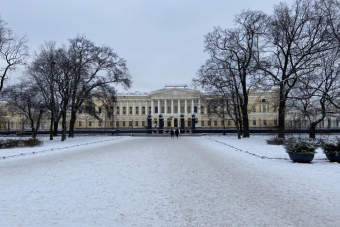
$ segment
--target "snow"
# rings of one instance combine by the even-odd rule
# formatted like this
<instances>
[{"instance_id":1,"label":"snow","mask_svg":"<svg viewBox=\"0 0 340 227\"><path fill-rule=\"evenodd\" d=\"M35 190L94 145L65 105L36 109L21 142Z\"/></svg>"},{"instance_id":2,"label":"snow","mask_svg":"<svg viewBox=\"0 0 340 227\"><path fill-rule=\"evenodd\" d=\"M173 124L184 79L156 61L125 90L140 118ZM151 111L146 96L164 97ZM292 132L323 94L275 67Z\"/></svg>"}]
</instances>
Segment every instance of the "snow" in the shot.
<instances>
[{"instance_id":1,"label":"snow","mask_svg":"<svg viewBox=\"0 0 340 227\"><path fill-rule=\"evenodd\" d=\"M181 137L179 139L167 137L78 137L61 142L57 140L51 141L44 137L44 146L35 148L1 149L0 156L8 156L0 161L1 180L0 185L0 226L227 226L338 226L340 202L339 164L327 162L321 150L311 164L291 163L282 146L267 145L265 141L269 136L254 136L250 138L238 140L233 134L229 136ZM20 156L9 157L15 153ZM33 155L20 155L33 153L38 152Z\"/></svg>"},{"instance_id":2,"label":"snow","mask_svg":"<svg viewBox=\"0 0 340 227\"><path fill-rule=\"evenodd\" d=\"M225 136L213 136L208 138L231 147L237 149L242 152L265 158L274 159L285 159L290 160L283 146L273 145L268 145L266 140L274 136L262 135L255 135L250 137L250 138L238 140L234 135L229 135ZM326 158L321 148L317 148L316 151L317 152L314 157L314 160L325 160ZM336 135L326 135L321 138L327 139L334 138ZM305 135L299 135L302 137L308 137Z\"/></svg>"},{"instance_id":3,"label":"snow","mask_svg":"<svg viewBox=\"0 0 340 227\"><path fill-rule=\"evenodd\" d=\"M43 146L32 147L16 148L4 149L0 149L0 159L16 157L17 156L33 155L39 153L49 152L57 150L68 149L74 147L83 146L85 145L99 143L113 140L120 139L120 137L105 136L79 136L71 139L69 138L64 141L61 141L60 137L56 137L52 140L45 136L46 137L38 137L38 139L43 141ZM31 137L2 137L1 139L5 140L10 139L21 139L25 140Z\"/></svg>"}]
</instances>

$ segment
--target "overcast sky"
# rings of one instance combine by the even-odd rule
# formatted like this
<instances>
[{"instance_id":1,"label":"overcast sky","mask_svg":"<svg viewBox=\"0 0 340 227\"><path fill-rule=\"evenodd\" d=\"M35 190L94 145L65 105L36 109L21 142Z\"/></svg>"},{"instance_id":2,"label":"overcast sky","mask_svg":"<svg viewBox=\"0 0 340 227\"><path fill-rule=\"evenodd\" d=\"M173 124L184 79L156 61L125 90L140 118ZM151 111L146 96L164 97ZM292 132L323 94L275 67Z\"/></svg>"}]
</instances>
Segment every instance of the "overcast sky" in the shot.
<instances>
[{"instance_id":1,"label":"overcast sky","mask_svg":"<svg viewBox=\"0 0 340 227\"><path fill-rule=\"evenodd\" d=\"M21 35L26 34L29 41L28 43L31 53L46 41L55 41L59 44L66 44L69 38L75 38L77 34L84 35L98 45L110 45L118 55L126 60L133 80L131 91L142 91L147 92L163 88L167 84L186 84L190 86L191 82L200 66L204 63L208 56L204 51L204 35L212 31L213 27L232 28L234 15L240 13L242 9L261 10L267 13L272 13L273 5L279 3L280 0L150 0L43 0L0 0L0 14L2 18L15 33ZM288 4L294 0L286 0ZM121 87L117 90L123 91Z\"/></svg>"}]
</instances>

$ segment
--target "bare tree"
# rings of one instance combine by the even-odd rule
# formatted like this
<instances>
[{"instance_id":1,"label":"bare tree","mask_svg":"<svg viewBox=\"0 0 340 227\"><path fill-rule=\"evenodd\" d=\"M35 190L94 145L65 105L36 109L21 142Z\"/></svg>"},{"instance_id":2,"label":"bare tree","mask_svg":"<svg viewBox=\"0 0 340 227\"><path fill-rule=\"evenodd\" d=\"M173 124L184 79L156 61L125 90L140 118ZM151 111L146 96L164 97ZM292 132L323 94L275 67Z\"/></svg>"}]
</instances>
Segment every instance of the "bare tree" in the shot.
<instances>
[{"instance_id":1,"label":"bare tree","mask_svg":"<svg viewBox=\"0 0 340 227\"><path fill-rule=\"evenodd\" d=\"M91 97L93 91L97 88L102 87L108 84L120 84L127 88L130 88L132 82L126 65L126 61L121 58L119 58L117 54L113 52L112 48L105 46L99 47L85 37L83 36L79 36L70 40L70 45L68 49L68 58L72 71L70 104L71 102L71 116L69 132L70 137L74 137L74 127L76 120L76 113L81 107L85 100Z\"/></svg>"},{"instance_id":2,"label":"bare tree","mask_svg":"<svg viewBox=\"0 0 340 227\"><path fill-rule=\"evenodd\" d=\"M260 59L258 66L265 74L270 76L274 83L279 89L279 115L278 119L279 133L279 137L284 137L285 133L285 121L286 103L290 93L297 83L299 77L311 74L315 69L317 60L323 57L328 49L334 48L332 44L334 38L329 33L330 27L325 16L316 1L310 0L296 0L290 8L285 2L274 6L274 11L267 38L267 48L262 52L258 54L263 55L254 59Z\"/></svg>"},{"instance_id":3,"label":"bare tree","mask_svg":"<svg viewBox=\"0 0 340 227\"><path fill-rule=\"evenodd\" d=\"M243 137L249 137L248 102L248 97L250 88L255 85L254 80L259 81L256 77L256 64L255 57L259 57L259 53L262 49L264 33L265 34L268 21L268 16L260 11L244 11L240 14L235 16L236 28L223 30L220 28L215 28L213 32L208 34L205 38L205 49L211 56L213 58L223 63L224 67L228 67L229 72L228 75L232 75L232 79L237 80L235 85L240 83L241 87L240 90L242 95L238 97L241 106L244 129Z\"/></svg>"},{"instance_id":4,"label":"bare tree","mask_svg":"<svg viewBox=\"0 0 340 227\"><path fill-rule=\"evenodd\" d=\"M234 74L230 74L229 68L224 67L225 64L219 61L214 58L207 60L206 64L201 67L197 74L197 78L194 79L193 82L204 89L206 98L205 96L204 100L205 104L208 110L208 117L216 116L223 120L223 122L228 119L232 119L235 123L237 131L238 138L241 138L242 121L241 108L241 99L242 95L240 91L241 89L241 83L236 79Z\"/></svg>"},{"instance_id":5,"label":"bare tree","mask_svg":"<svg viewBox=\"0 0 340 227\"><path fill-rule=\"evenodd\" d=\"M36 138L40 125L43 115L46 111L48 106L44 97L37 86L27 81L22 80L19 84L11 86L4 91L6 100L10 107L15 109L21 111L30 124L32 132L32 138Z\"/></svg>"},{"instance_id":6,"label":"bare tree","mask_svg":"<svg viewBox=\"0 0 340 227\"><path fill-rule=\"evenodd\" d=\"M299 78L297 85L292 91L292 96L288 98L291 100L288 101L290 109L298 110L302 117L308 119L310 124L309 126L310 130L310 138L315 138L316 126L325 119L326 116L334 112L334 108L339 108L340 88L340 53L330 49L325 57L318 60L319 64L314 72Z\"/></svg>"},{"instance_id":7,"label":"bare tree","mask_svg":"<svg viewBox=\"0 0 340 227\"><path fill-rule=\"evenodd\" d=\"M27 41L25 36L20 37L13 34L12 29L8 28L6 22L0 18L0 93L4 87L4 83L8 76L10 72L16 70L19 65L23 65L28 54L28 49L26 45Z\"/></svg>"},{"instance_id":8,"label":"bare tree","mask_svg":"<svg viewBox=\"0 0 340 227\"><path fill-rule=\"evenodd\" d=\"M59 121L60 117L60 106L58 102L58 98L60 101L60 96L58 92L57 81L58 73L61 73L57 64L59 56L54 42L46 42L44 46L43 44L36 53L32 62L28 67L27 71L27 75L31 81L35 83L39 88L40 91L49 105L50 121L50 140L53 140L53 131L54 123Z\"/></svg>"},{"instance_id":9,"label":"bare tree","mask_svg":"<svg viewBox=\"0 0 340 227\"><path fill-rule=\"evenodd\" d=\"M336 0L321 0L317 3L319 3L319 6L323 12L325 16L326 17L331 29L330 30L332 34L335 38L335 40L337 43L338 48L339 48L340 40L340 1Z\"/></svg>"}]
</instances>

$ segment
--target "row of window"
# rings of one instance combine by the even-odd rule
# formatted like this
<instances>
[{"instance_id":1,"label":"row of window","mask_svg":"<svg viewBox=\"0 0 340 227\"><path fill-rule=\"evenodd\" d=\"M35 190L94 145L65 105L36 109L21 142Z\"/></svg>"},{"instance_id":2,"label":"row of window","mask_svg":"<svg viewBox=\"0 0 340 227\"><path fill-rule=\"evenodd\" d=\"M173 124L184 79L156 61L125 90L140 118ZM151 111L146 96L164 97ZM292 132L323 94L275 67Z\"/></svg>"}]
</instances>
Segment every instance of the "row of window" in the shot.
<instances>
[{"instance_id":1,"label":"row of window","mask_svg":"<svg viewBox=\"0 0 340 227\"><path fill-rule=\"evenodd\" d=\"M154 113L165 113L165 107L161 105L160 112L158 106L155 106L154 109ZM143 106L141 110L141 114L144 115L146 114L146 108ZM127 108L125 107L123 107L122 112L122 114L126 115L127 113ZM187 113L192 113L192 111L191 106L187 106ZM129 106L129 110L128 114L131 115L133 114L133 108ZM180 112L183 113L185 112L185 107L183 106L180 107ZM177 114L178 112L178 106L174 106L174 113ZM139 113L139 107L135 107L135 114L138 115ZM167 109L167 113L171 114L171 106L168 106ZM198 113L198 107L196 106L194 106L194 113ZM117 105L116 110L117 114L121 113L120 112L120 109ZM205 107L201 106L201 114L204 114L204 108ZM151 106L149 106L148 114L151 114Z\"/></svg>"},{"instance_id":2,"label":"row of window","mask_svg":"<svg viewBox=\"0 0 340 227\"><path fill-rule=\"evenodd\" d=\"M258 107L255 105L252 106L252 112L268 113L269 111L269 105L265 104L260 104ZM161 105L160 112L158 106L154 106L154 113L165 113L165 107ZM147 114L151 114L151 106L148 107L148 113L146 113L146 107L143 106L141 110L141 114L143 115ZM135 113L133 114L139 115L140 110L139 106L135 107ZM133 107L129 107L128 115L132 115L133 113ZM180 106L180 113L184 113L185 111L185 106ZM192 112L191 106L187 106L187 113L191 114ZM123 107L122 114L127 115L127 107ZM174 106L174 113L177 114L178 112L178 106ZM198 107L194 105L194 112L192 113L198 113ZM118 105L116 108L116 113L120 114L120 108ZM171 106L167 106L167 113L171 113ZM201 114L205 114L204 110L204 106L201 106ZM98 113L101 114L102 112L102 107L98 107ZM217 106L214 106L213 110L217 111ZM78 112L82 113L82 109ZM91 108L94 110L95 106ZM210 112L209 110L208 108L208 112ZM275 109L274 112L276 111Z\"/></svg>"}]
</instances>

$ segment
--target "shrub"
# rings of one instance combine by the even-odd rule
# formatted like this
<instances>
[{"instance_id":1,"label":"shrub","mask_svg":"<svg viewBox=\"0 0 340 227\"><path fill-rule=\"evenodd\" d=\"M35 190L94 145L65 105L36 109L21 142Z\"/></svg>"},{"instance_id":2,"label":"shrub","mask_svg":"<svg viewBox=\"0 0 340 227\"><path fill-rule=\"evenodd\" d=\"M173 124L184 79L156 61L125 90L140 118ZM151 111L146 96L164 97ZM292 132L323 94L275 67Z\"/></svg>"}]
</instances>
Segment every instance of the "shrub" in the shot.
<instances>
[{"instance_id":1,"label":"shrub","mask_svg":"<svg viewBox=\"0 0 340 227\"><path fill-rule=\"evenodd\" d=\"M6 148L17 147L17 146L19 142L19 140L15 140L9 139L7 140L2 140L0 143L0 147L2 148Z\"/></svg>"},{"instance_id":2,"label":"shrub","mask_svg":"<svg viewBox=\"0 0 340 227\"><path fill-rule=\"evenodd\" d=\"M35 139L30 138L32 139L22 140L13 140L15 139L1 140L0 143L0 149L8 148L21 147L30 147L39 146L43 144L43 141L40 140L35 138Z\"/></svg>"},{"instance_id":3,"label":"shrub","mask_svg":"<svg viewBox=\"0 0 340 227\"><path fill-rule=\"evenodd\" d=\"M26 147L30 147L39 146L43 144L43 141L40 140L36 138L33 139L32 137L31 139L25 140L24 139L24 144Z\"/></svg>"},{"instance_id":4,"label":"shrub","mask_svg":"<svg viewBox=\"0 0 340 227\"><path fill-rule=\"evenodd\" d=\"M317 153L315 151L316 147L314 143L311 141L307 139L295 138L288 138L284 144L284 148L285 147L287 153L300 153L309 154L313 154Z\"/></svg>"},{"instance_id":5,"label":"shrub","mask_svg":"<svg viewBox=\"0 0 340 227\"><path fill-rule=\"evenodd\" d=\"M283 145L285 143L286 139L284 138L280 138L276 136L276 137L271 138L266 140L267 142L267 144L274 145Z\"/></svg>"},{"instance_id":6,"label":"shrub","mask_svg":"<svg viewBox=\"0 0 340 227\"><path fill-rule=\"evenodd\" d=\"M322 147L324 153L327 154L336 155L340 155L340 138L338 137L337 136L335 142L334 140L330 140L324 141L321 147Z\"/></svg>"}]
</instances>

